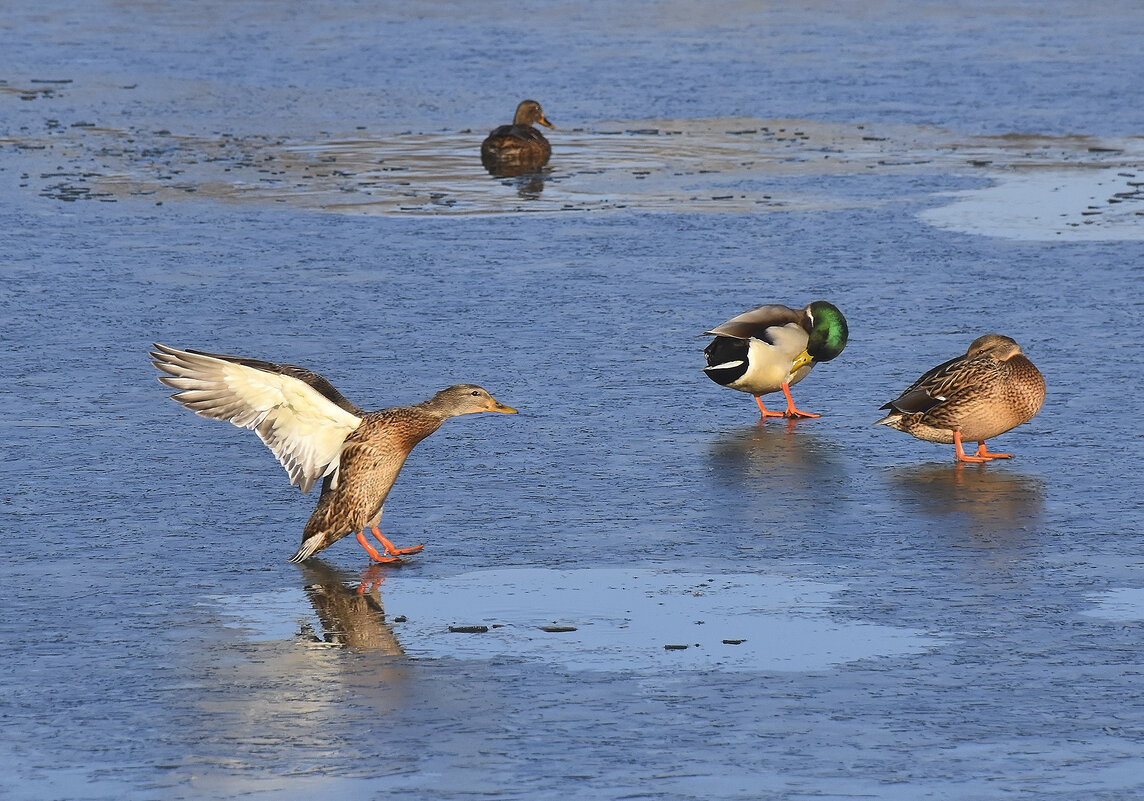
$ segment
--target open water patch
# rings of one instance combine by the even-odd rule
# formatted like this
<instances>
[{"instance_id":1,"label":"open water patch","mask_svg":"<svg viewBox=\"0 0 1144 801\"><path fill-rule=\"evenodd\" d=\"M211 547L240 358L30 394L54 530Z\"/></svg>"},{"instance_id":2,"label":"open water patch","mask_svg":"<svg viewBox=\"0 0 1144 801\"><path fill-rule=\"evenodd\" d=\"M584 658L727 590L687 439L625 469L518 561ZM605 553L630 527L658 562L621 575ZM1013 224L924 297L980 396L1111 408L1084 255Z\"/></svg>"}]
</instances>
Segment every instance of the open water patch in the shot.
<instances>
[{"instance_id":1,"label":"open water patch","mask_svg":"<svg viewBox=\"0 0 1144 801\"><path fill-rule=\"evenodd\" d=\"M1082 136L1016 135L966 138L938 128L900 125L840 124L809 120L728 118L609 121L551 132L553 155L549 164L534 173L511 177L489 175L478 159L483 131L367 132L302 139L273 133L201 136L167 130L125 130L99 124L65 125L46 119L43 130L0 141L0 146L19 150L27 167L20 186L63 202L133 199L163 204L190 198L210 198L229 204L280 204L295 208L353 215L467 215L631 209L671 212L749 213L829 211L920 199L918 195L855 196L854 181L866 176L962 175L989 180L990 187L938 196L953 201L921 213L927 223L952 230L1021 239L1144 239L1144 202L1138 176L1144 176L1144 139L1101 140Z\"/></svg>"}]
</instances>

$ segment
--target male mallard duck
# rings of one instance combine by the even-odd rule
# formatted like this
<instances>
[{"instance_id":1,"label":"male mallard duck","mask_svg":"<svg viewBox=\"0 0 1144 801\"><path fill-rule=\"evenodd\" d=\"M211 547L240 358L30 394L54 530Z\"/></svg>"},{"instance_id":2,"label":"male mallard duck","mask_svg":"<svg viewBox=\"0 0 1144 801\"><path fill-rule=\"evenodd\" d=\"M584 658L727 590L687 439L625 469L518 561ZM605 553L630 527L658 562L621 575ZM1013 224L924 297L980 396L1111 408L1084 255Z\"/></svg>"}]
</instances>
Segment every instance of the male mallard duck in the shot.
<instances>
[{"instance_id":1,"label":"male mallard duck","mask_svg":"<svg viewBox=\"0 0 1144 801\"><path fill-rule=\"evenodd\" d=\"M547 163L551 154L551 146L545 138L532 124L538 123L549 128L555 128L546 118L540 104L533 100L524 100L517 107L512 124L499 126L490 133L481 145L481 158L485 168L492 169L500 167L529 167L538 168Z\"/></svg>"},{"instance_id":2,"label":"male mallard duck","mask_svg":"<svg viewBox=\"0 0 1144 801\"><path fill-rule=\"evenodd\" d=\"M1011 458L1012 454L987 452L986 441L1031 420L1040 409L1046 392L1043 376L1024 354L1016 341L1004 335L987 334L973 340L966 353L927 371L896 399L881 407L892 411L876 423L889 426L923 440L945 444L954 443L957 461L978 463L997 458ZM975 455L967 455L963 448L963 440L979 442Z\"/></svg>"},{"instance_id":3,"label":"male mallard duck","mask_svg":"<svg viewBox=\"0 0 1144 801\"><path fill-rule=\"evenodd\" d=\"M374 561L395 562L400 555L417 552L424 546L397 548L378 530L384 502L413 446L437 430L450 417L479 412L517 413L514 409L495 400L484 388L470 384L453 385L420 404L366 412L348 401L321 375L296 366L191 350L183 351L157 344L151 354L154 366L167 375L158 380L179 391L170 396L196 414L254 430L287 470L292 483L306 493L320 478L323 488L316 508L305 527L301 547L288 561L300 563L352 532ZM384 548L386 556L379 553L363 536L367 526Z\"/></svg>"},{"instance_id":4,"label":"male mallard duck","mask_svg":"<svg viewBox=\"0 0 1144 801\"><path fill-rule=\"evenodd\" d=\"M708 365L703 371L716 383L754 395L763 417L813 418L820 415L800 411L795 406L788 388L807 376L815 364L833 359L843 351L848 339L848 328L844 317L837 307L827 301L816 301L800 310L780 305L765 305L744 313L706 332L716 337L704 351ZM760 396L782 390L788 405L783 413L767 411Z\"/></svg>"}]
</instances>

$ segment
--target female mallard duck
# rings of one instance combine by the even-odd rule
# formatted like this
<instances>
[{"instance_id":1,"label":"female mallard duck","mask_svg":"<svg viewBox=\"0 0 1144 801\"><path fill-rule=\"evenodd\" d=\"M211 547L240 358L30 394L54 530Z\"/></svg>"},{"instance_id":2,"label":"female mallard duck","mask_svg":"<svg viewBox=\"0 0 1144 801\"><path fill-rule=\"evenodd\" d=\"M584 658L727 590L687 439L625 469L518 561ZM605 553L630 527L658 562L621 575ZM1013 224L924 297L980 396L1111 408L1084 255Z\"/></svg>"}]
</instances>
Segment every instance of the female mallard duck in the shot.
<instances>
[{"instance_id":1,"label":"female mallard duck","mask_svg":"<svg viewBox=\"0 0 1144 801\"><path fill-rule=\"evenodd\" d=\"M306 493L320 478L323 488L316 508L305 527L301 546L289 561L302 562L352 532L374 561L395 562L400 555L417 552L424 546L397 548L378 530L384 502L412 448L452 417L477 412L516 413L514 409L495 400L484 388L470 384L453 385L420 404L367 412L352 404L322 376L298 366L191 350L182 351L156 343L153 365L166 375L158 380L179 391L170 396L196 414L254 430L287 470L292 483ZM368 527L386 551L384 557L364 537Z\"/></svg>"},{"instance_id":2,"label":"female mallard duck","mask_svg":"<svg viewBox=\"0 0 1144 801\"><path fill-rule=\"evenodd\" d=\"M538 168L547 163L551 154L551 146L545 138L532 124L538 123L549 128L555 128L546 118L540 104L533 100L524 100L517 107L512 124L499 126L490 133L481 145L481 159L485 167L491 170L502 167L525 167Z\"/></svg>"},{"instance_id":3,"label":"female mallard duck","mask_svg":"<svg viewBox=\"0 0 1144 801\"><path fill-rule=\"evenodd\" d=\"M800 310L780 305L765 305L744 313L706 332L716 337L704 351L707 362L704 372L717 384L753 394L763 417L813 418L820 415L801 411L795 407L789 388L807 376L815 364L833 359L843 351L848 339L848 328L844 317L838 308L826 301L816 301ZM767 411L760 396L782 390L788 405L783 413Z\"/></svg>"},{"instance_id":4,"label":"female mallard duck","mask_svg":"<svg viewBox=\"0 0 1144 801\"><path fill-rule=\"evenodd\" d=\"M988 452L985 441L1031 420L1042 406L1046 391L1043 376L1024 354L1017 342L1005 335L987 334L973 340L966 353L927 371L896 399L881 407L892 411L878 422L926 441L955 445L957 461L978 463L998 458L1011 458L1012 454ZM962 441L978 441L978 449L974 455L966 455Z\"/></svg>"}]
</instances>

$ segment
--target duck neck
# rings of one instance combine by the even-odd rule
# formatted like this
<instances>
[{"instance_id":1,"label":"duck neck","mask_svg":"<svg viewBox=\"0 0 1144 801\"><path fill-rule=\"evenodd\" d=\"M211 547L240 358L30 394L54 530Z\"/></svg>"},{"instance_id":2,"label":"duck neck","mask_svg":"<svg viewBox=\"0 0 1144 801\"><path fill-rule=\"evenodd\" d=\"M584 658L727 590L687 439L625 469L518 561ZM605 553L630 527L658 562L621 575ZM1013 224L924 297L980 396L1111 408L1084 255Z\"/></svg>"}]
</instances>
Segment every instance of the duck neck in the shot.
<instances>
[{"instance_id":1,"label":"duck neck","mask_svg":"<svg viewBox=\"0 0 1144 801\"><path fill-rule=\"evenodd\" d=\"M457 413L446 399L442 398L440 393L423 402L412 407L420 412L434 421L433 430L440 426L444 421L456 415Z\"/></svg>"}]
</instances>

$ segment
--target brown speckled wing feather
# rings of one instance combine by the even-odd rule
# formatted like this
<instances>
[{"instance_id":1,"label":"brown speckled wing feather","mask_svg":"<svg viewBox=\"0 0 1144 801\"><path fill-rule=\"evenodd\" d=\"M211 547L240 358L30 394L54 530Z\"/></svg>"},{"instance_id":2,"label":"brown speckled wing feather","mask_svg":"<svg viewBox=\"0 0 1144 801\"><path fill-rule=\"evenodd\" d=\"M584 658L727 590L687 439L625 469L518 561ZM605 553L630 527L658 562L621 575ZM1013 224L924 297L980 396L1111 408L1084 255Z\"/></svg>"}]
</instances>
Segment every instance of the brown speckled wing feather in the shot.
<instances>
[{"instance_id":1,"label":"brown speckled wing feather","mask_svg":"<svg viewBox=\"0 0 1144 801\"><path fill-rule=\"evenodd\" d=\"M511 162L518 161L534 163L538 166L547 162L551 155L551 146L545 137L537 130L529 125L505 125L493 130L482 144L481 153L483 162Z\"/></svg>"},{"instance_id":2,"label":"brown speckled wing feather","mask_svg":"<svg viewBox=\"0 0 1144 801\"><path fill-rule=\"evenodd\" d=\"M961 355L937 366L926 372L897 398L880 407L884 409L890 409L904 414L921 413L927 412L949 399L954 384L963 377L969 361L965 355Z\"/></svg>"}]
</instances>

